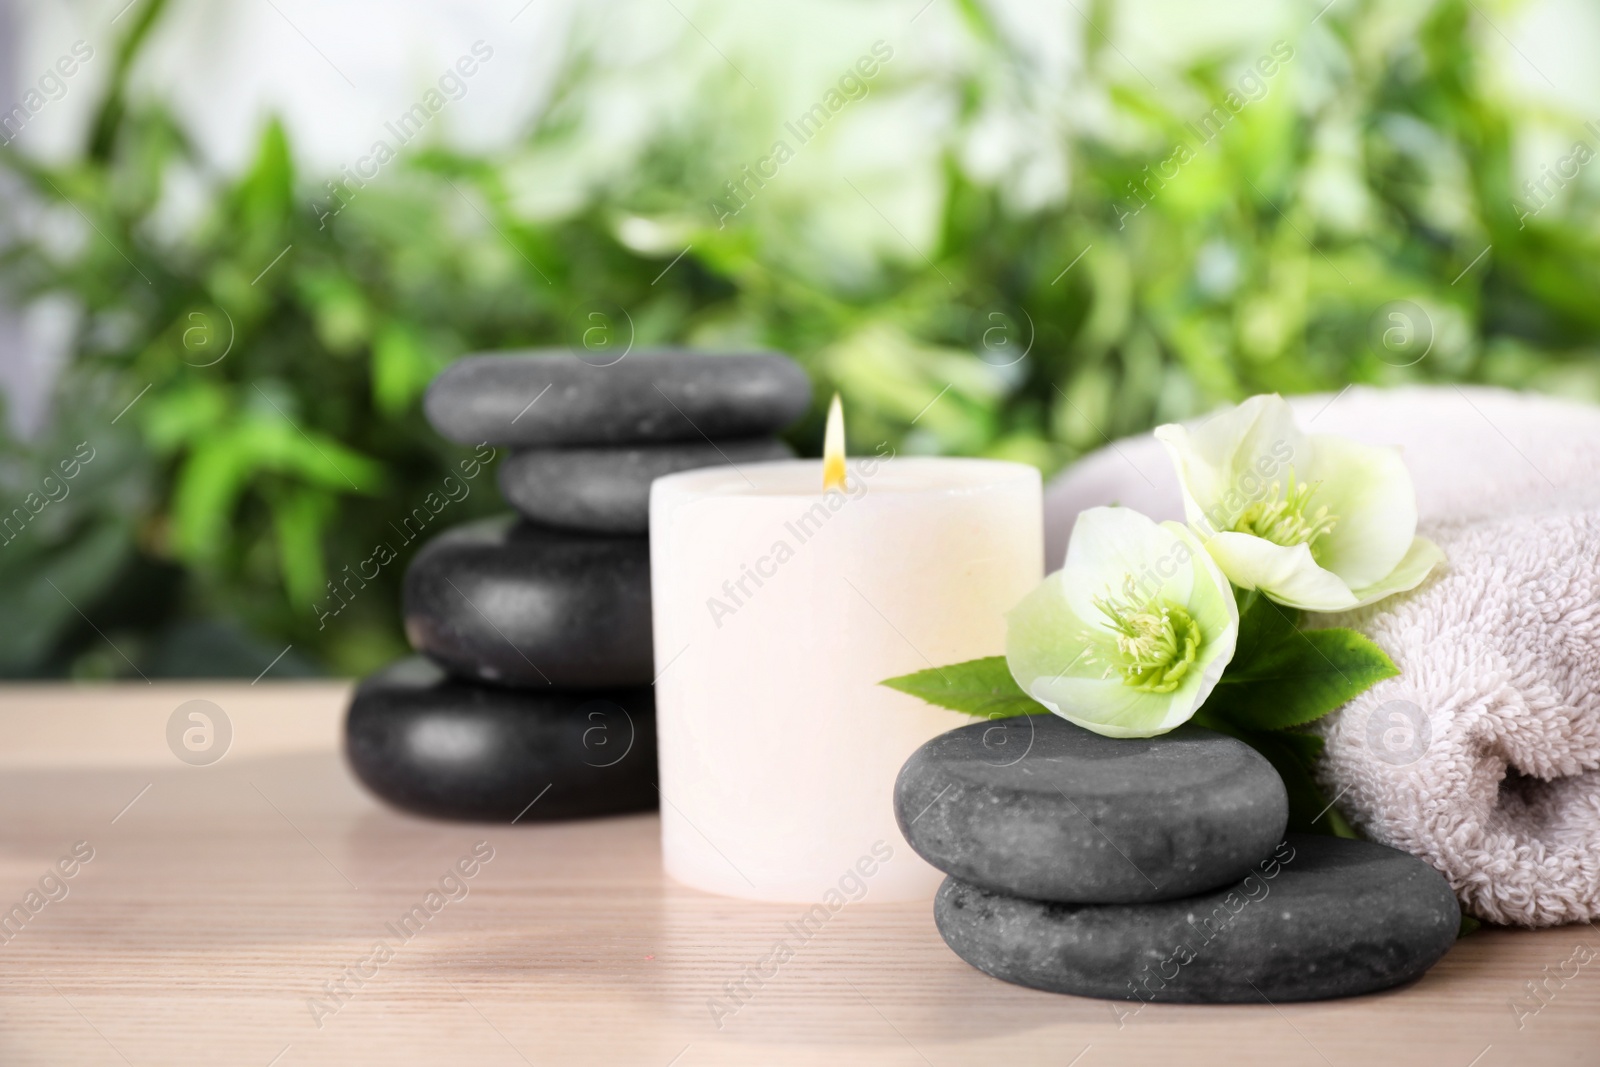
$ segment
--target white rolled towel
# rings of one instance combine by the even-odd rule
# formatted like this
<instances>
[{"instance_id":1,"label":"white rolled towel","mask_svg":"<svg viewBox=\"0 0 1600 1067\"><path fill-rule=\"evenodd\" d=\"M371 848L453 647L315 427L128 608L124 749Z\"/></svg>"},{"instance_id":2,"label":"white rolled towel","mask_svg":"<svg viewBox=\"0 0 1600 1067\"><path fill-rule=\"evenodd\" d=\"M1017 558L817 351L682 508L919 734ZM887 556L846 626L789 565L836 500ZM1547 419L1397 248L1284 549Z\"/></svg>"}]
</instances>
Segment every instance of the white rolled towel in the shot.
<instances>
[{"instance_id":1,"label":"white rolled towel","mask_svg":"<svg viewBox=\"0 0 1600 1067\"><path fill-rule=\"evenodd\" d=\"M1328 742L1320 773L1341 808L1368 836L1427 859L1449 879L1468 913L1495 922L1542 926L1600 918L1600 409L1546 397L1446 386L1393 390L1351 389L1340 395L1293 398L1297 419L1305 430L1400 446L1416 483L1422 531L1446 549L1448 564L1415 591L1356 612L1316 618L1312 625L1350 625L1371 637L1395 659L1402 673L1375 686L1318 725ZM1118 501L1159 519L1183 517L1176 480L1159 445L1148 434L1111 444L1065 471L1046 492L1050 566L1059 566L1073 519L1084 508Z\"/></svg>"},{"instance_id":2,"label":"white rolled towel","mask_svg":"<svg viewBox=\"0 0 1600 1067\"><path fill-rule=\"evenodd\" d=\"M1372 837L1423 857L1447 876L1468 913L1496 922L1538 926L1590 920L1600 914L1600 675L1600 511L1555 511L1434 528L1431 533L1447 554L1448 567L1414 594L1324 620L1361 630L1389 652L1402 674L1373 686L1324 722L1323 779L1359 828Z\"/></svg>"}]
</instances>

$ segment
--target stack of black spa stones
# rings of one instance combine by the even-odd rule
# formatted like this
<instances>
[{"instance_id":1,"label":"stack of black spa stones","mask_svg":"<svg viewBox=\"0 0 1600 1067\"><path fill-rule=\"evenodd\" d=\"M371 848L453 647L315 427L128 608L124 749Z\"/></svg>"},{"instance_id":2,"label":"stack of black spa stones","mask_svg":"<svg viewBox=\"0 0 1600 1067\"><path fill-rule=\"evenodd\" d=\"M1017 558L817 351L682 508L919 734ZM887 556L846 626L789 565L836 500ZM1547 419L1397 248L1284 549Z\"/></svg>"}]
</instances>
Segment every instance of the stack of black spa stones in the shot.
<instances>
[{"instance_id":1,"label":"stack of black spa stones","mask_svg":"<svg viewBox=\"0 0 1600 1067\"><path fill-rule=\"evenodd\" d=\"M1285 832L1289 811L1285 786L1270 762L1241 741L1189 724L1155 738L1117 739L1096 735L1052 714L965 725L931 740L912 755L897 778L896 817L912 849L948 876L937 895L933 914L940 933L954 953L993 977L1044 990L1132 1002L1119 1018L1150 1002L1255 1003L1323 999L1383 990L1420 976L1451 947L1461 917L1452 889L1435 869L1407 853L1366 841Z\"/></svg>"},{"instance_id":2,"label":"stack of black spa stones","mask_svg":"<svg viewBox=\"0 0 1600 1067\"><path fill-rule=\"evenodd\" d=\"M807 376L791 359L772 353L712 355L682 351L634 352L607 366L592 365L565 349L465 357L434 380L423 405L432 427L457 444L509 446L497 480L514 513L453 528L426 544L411 561L404 580L404 629L417 656L390 665L358 686L346 722L347 754L355 773L373 792L398 807L438 817L500 821L572 818L654 808L657 802L647 498L652 479L686 469L791 458L794 453L775 435L807 411L811 394Z\"/></svg>"}]
</instances>

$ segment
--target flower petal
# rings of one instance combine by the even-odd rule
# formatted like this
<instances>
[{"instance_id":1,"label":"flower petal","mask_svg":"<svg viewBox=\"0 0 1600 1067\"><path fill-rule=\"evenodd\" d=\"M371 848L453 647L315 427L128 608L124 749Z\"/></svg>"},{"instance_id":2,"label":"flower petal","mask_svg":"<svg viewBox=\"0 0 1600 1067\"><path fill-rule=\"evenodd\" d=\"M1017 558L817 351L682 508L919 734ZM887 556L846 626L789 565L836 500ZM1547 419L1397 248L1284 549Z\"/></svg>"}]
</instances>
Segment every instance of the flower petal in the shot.
<instances>
[{"instance_id":1,"label":"flower petal","mask_svg":"<svg viewBox=\"0 0 1600 1067\"><path fill-rule=\"evenodd\" d=\"M1273 394L1253 396L1233 409L1213 417L1190 432L1175 423L1158 427L1155 434L1172 460L1184 492L1186 519L1205 536L1230 528L1253 498L1259 498L1272 479L1290 466L1304 467L1311 459L1310 441L1294 422L1292 409L1279 395Z\"/></svg>"},{"instance_id":2,"label":"flower petal","mask_svg":"<svg viewBox=\"0 0 1600 1067\"><path fill-rule=\"evenodd\" d=\"M1180 604L1187 602L1192 592L1195 571L1188 561L1195 555L1193 541L1127 507L1097 507L1081 512L1074 527L1060 579L1068 605L1078 617L1098 630L1106 625L1094 598L1123 592L1125 581L1131 577L1140 600L1158 596Z\"/></svg>"},{"instance_id":3,"label":"flower petal","mask_svg":"<svg viewBox=\"0 0 1600 1067\"><path fill-rule=\"evenodd\" d=\"M1208 510L1212 510L1226 489L1219 484L1221 473L1208 465L1197 455L1188 430L1180 424L1163 424L1154 430L1153 435L1161 443L1176 471L1183 498L1186 522L1198 525L1202 523Z\"/></svg>"},{"instance_id":4,"label":"flower petal","mask_svg":"<svg viewBox=\"0 0 1600 1067\"><path fill-rule=\"evenodd\" d=\"M1192 531L1174 521L1161 524L1189 547L1191 561L1187 565L1195 570L1191 592L1182 602L1199 624L1204 634L1215 635L1231 630L1228 648L1228 658L1232 655L1232 638L1236 633L1239 617L1237 604L1228 579ZM1202 659L1209 653L1202 650Z\"/></svg>"},{"instance_id":5,"label":"flower petal","mask_svg":"<svg viewBox=\"0 0 1600 1067\"><path fill-rule=\"evenodd\" d=\"M1272 599L1288 606L1319 611L1340 610L1355 606L1356 598L1346 584L1335 574L1317 565L1307 545L1282 546L1249 534L1224 532L1206 541L1206 548L1233 584L1248 589L1259 589Z\"/></svg>"},{"instance_id":6,"label":"flower petal","mask_svg":"<svg viewBox=\"0 0 1600 1067\"><path fill-rule=\"evenodd\" d=\"M1338 575L1352 590L1377 583L1388 575L1410 550L1417 525L1416 495L1412 480L1397 448L1363 444L1336 436L1318 435L1311 437L1311 463L1296 476L1317 486L1312 496L1311 507L1325 506L1337 519L1332 529L1316 542L1315 553L1320 566Z\"/></svg>"},{"instance_id":7,"label":"flower petal","mask_svg":"<svg viewBox=\"0 0 1600 1067\"><path fill-rule=\"evenodd\" d=\"M1120 679L1064 676L1039 680L1028 693L1056 714L1090 731L1111 737L1146 737L1169 731L1188 719L1192 713L1192 707L1172 722L1177 694L1155 694L1138 690L1123 684Z\"/></svg>"},{"instance_id":8,"label":"flower petal","mask_svg":"<svg viewBox=\"0 0 1600 1067\"><path fill-rule=\"evenodd\" d=\"M1394 594L1415 588L1427 577L1434 567L1445 560L1445 555L1437 545L1425 538L1419 536L1414 539L1404 557L1391 573L1376 583L1356 590L1357 601L1354 607L1370 604Z\"/></svg>"},{"instance_id":9,"label":"flower petal","mask_svg":"<svg viewBox=\"0 0 1600 1067\"><path fill-rule=\"evenodd\" d=\"M1013 676L1025 691L1032 693L1036 680L1055 678L1075 669L1079 674L1101 673L1087 660L1094 654L1086 637L1089 631L1087 622L1074 613L1065 594L1062 571L1050 575L1007 614L1006 659Z\"/></svg>"}]
</instances>

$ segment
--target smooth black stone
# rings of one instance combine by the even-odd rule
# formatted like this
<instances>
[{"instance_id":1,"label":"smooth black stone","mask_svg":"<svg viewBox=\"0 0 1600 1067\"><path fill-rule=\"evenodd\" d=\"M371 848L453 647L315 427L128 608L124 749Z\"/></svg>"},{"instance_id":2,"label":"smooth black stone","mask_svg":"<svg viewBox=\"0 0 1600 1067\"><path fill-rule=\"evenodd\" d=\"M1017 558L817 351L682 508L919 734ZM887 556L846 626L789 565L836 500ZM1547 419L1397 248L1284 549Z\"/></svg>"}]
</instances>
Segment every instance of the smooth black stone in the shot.
<instances>
[{"instance_id":1,"label":"smooth black stone","mask_svg":"<svg viewBox=\"0 0 1600 1067\"><path fill-rule=\"evenodd\" d=\"M996 978L1037 989L1108 999L1202 1003L1257 1003L1321 999L1375 992L1418 978L1448 951L1457 935L1461 915L1453 892L1437 870L1403 852L1370 842L1291 834L1277 852L1237 885L1197 897L1150 904L1083 905L1040 902L995 893L948 878L935 899L935 920L944 940L962 959Z\"/></svg>"},{"instance_id":2,"label":"smooth black stone","mask_svg":"<svg viewBox=\"0 0 1600 1067\"><path fill-rule=\"evenodd\" d=\"M1265 758L1235 739L1191 725L1148 739L1108 739L1049 714L976 723L950 731L920 746L900 771L895 787L895 809L900 828L913 849L933 866L963 881L1001 892L1043 900L1090 903L1130 903L1188 896L1239 879L1283 838L1289 806L1281 778Z\"/></svg>"},{"instance_id":3,"label":"smooth black stone","mask_svg":"<svg viewBox=\"0 0 1600 1067\"><path fill-rule=\"evenodd\" d=\"M536 522L559 527L620 534L644 534L648 532L650 483L656 478L681 471L723 465L739 466L794 458L793 449L775 438L604 449L534 450L512 452L499 466L497 478L504 498L523 515Z\"/></svg>"},{"instance_id":4,"label":"smooth black stone","mask_svg":"<svg viewBox=\"0 0 1600 1067\"><path fill-rule=\"evenodd\" d=\"M634 352L606 367L589 363L568 349L470 356L454 362L432 381L424 401L425 414L438 433L461 444L487 443L531 447L637 444L761 436L775 433L799 418L808 408L812 390L805 372L788 357L774 353L720 355L672 350Z\"/></svg>"},{"instance_id":5,"label":"smooth black stone","mask_svg":"<svg viewBox=\"0 0 1600 1067\"><path fill-rule=\"evenodd\" d=\"M416 657L393 664L364 681L354 694L345 725L347 759L357 777L377 796L401 809L435 817L490 821L545 821L654 809L656 805L656 741L653 692L649 687L600 691L507 690L452 679L430 661Z\"/></svg>"},{"instance_id":6,"label":"smooth black stone","mask_svg":"<svg viewBox=\"0 0 1600 1067\"><path fill-rule=\"evenodd\" d=\"M582 535L545 528L505 516L474 522L448 531L421 548L406 570L403 591L405 629L412 646L461 677L508 686L585 688L647 685L652 682L651 611L648 542L646 538Z\"/></svg>"}]
</instances>

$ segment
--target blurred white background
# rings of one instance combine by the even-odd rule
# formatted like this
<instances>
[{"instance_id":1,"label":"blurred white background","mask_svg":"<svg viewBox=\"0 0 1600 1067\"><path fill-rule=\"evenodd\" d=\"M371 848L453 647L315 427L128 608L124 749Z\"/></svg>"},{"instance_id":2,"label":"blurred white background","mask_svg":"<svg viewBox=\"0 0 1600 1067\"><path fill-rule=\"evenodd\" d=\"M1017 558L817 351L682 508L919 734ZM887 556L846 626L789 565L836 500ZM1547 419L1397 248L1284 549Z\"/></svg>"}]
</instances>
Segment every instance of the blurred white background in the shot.
<instances>
[{"instance_id":1,"label":"blurred white background","mask_svg":"<svg viewBox=\"0 0 1600 1067\"><path fill-rule=\"evenodd\" d=\"M618 135L669 112L709 68L732 60L766 92L810 98L871 39L916 42L917 62L960 62L951 28L960 20L952 0L865 3L828 0L798 5L720 0L258 0L176 0L139 72L143 91L166 97L220 168L241 166L266 115L281 114L307 164L332 170L364 149L377 127L407 106L476 40L494 47L497 56L472 83L470 103L450 111L446 135L455 145L483 149L508 142L541 107L571 29L606 43L596 56L616 74ZM140 0L0 0L0 100L12 101L78 39L97 49L64 98L31 124L18 147L56 159L70 154L83 142L89 102L110 71L116 32L137 16ZM1109 33L1131 68L1155 78L1201 54L1226 52L1289 34L1318 14L1323 0L1232 0L1202 5L1179 0L1126 0L1112 5ZM1485 51L1503 63L1508 90L1578 109L1600 110L1600 69L1591 47L1600 34L1600 5L1584 0L1482 1L1491 27ZM991 5L1033 65L1029 75L1042 87L1068 85L1085 30L1089 0L999 0ZM1383 6L1398 23L1416 6L1400 0Z\"/></svg>"}]
</instances>

